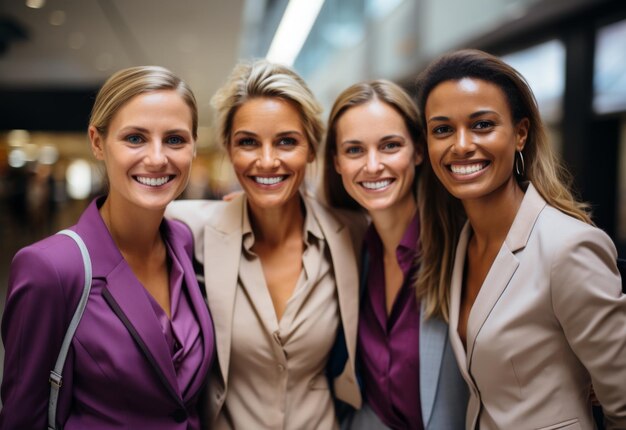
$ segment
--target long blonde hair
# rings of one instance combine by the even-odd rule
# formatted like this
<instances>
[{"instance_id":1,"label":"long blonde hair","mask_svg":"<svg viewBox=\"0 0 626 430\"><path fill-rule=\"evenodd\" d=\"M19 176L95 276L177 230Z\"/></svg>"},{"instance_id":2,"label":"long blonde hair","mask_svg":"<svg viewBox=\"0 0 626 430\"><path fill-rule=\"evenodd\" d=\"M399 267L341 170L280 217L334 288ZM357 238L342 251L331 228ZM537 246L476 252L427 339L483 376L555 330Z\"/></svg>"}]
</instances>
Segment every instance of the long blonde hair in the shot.
<instances>
[{"instance_id":1,"label":"long blonde hair","mask_svg":"<svg viewBox=\"0 0 626 430\"><path fill-rule=\"evenodd\" d=\"M429 95L436 86L445 81L473 78L495 84L504 92L515 124L526 117L529 122L529 133L522 153L525 163L525 171L515 177L520 184L530 181L547 203L568 215L592 225L588 205L577 201L571 190L571 176L556 157L548 141L544 125L541 119L533 93L524 78L517 71L497 57L478 50L460 50L437 58L418 78L418 104L421 122L425 126L425 106ZM448 320L449 290L457 240L465 220L465 213L459 200L450 195L435 176L426 150L419 192L422 198L420 207L422 252L420 269L416 286L417 294L426 298L426 315L438 315Z\"/></svg>"}]
</instances>

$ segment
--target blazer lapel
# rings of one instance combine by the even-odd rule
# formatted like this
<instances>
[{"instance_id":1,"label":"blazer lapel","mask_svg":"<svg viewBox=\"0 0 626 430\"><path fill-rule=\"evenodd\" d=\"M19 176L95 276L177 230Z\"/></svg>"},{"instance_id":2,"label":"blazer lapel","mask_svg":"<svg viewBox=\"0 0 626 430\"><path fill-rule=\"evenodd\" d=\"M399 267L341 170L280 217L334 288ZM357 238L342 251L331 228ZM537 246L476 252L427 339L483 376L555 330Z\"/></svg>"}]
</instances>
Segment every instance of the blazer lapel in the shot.
<instances>
[{"instance_id":1,"label":"blazer lapel","mask_svg":"<svg viewBox=\"0 0 626 430\"><path fill-rule=\"evenodd\" d=\"M356 345L358 321L359 281L355 252L352 248L352 242L349 229L334 218L326 214L316 201L303 196L307 201L308 206L313 209L314 213L309 215L315 216L322 230L330 251L333 264L342 326L344 331L349 359L348 363L353 364L356 351ZM353 379L355 374L355 370L352 365L350 369ZM344 387L336 386L337 391Z\"/></svg>"},{"instance_id":2,"label":"blazer lapel","mask_svg":"<svg viewBox=\"0 0 626 430\"><path fill-rule=\"evenodd\" d=\"M161 326L147 297L145 289L139 282L126 262L122 261L107 277L107 285L103 291L103 296L113 311L123 323L161 379L168 391L181 404L181 395L168 346L161 330Z\"/></svg>"},{"instance_id":3,"label":"blazer lapel","mask_svg":"<svg viewBox=\"0 0 626 430\"><path fill-rule=\"evenodd\" d=\"M196 279L192 263L188 257L194 250L186 250L178 235L171 234L170 221L165 220L166 225L167 239L169 244L183 266L185 286L189 295L191 306L198 321L202 333L203 341L203 359L200 364L197 374L206 374L213 358L214 348L214 335L212 323L208 310L207 304L202 295ZM186 399L193 397L205 382L205 378L195 378L187 391Z\"/></svg>"},{"instance_id":4,"label":"blazer lapel","mask_svg":"<svg viewBox=\"0 0 626 430\"><path fill-rule=\"evenodd\" d=\"M98 207L105 199L100 198L93 201L81 217L75 229L81 236L88 247L92 261L93 277L106 280L106 285L102 293L104 298L117 316L126 327L140 349L152 366L168 391L177 402L182 406L180 392L170 354L166 341L160 329L160 324L146 296L146 291L139 282L119 251L99 214Z\"/></svg>"},{"instance_id":5,"label":"blazer lapel","mask_svg":"<svg viewBox=\"0 0 626 430\"><path fill-rule=\"evenodd\" d=\"M519 261L514 254L526 246L536 220L546 204L533 186L529 184L517 214L501 248L485 279L470 313L467 326L467 355L469 359L468 366L471 366L472 354L476 339L483 325L494 307L509 284L519 265ZM465 260L465 251L461 257ZM468 248L466 243L464 249Z\"/></svg>"},{"instance_id":6,"label":"blazer lapel","mask_svg":"<svg viewBox=\"0 0 626 430\"><path fill-rule=\"evenodd\" d=\"M218 360L225 387L227 387L231 346L232 326L235 296L238 281L239 263L241 255L242 239L241 229L243 210L243 196L240 196L224 207L224 212L211 219L217 220L215 224L210 223L206 226L204 236L204 262L205 284L208 301L214 323Z\"/></svg>"},{"instance_id":7,"label":"blazer lapel","mask_svg":"<svg viewBox=\"0 0 626 430\"><path fill-rule=\"evenodd\" d=\"M424 429L428 427L436 396L444 349L447 338L447 326L445 322L437 318L424 319L422 316L420 323L419 343L420 367L420 395L422 416L424 424ZM424 316L423 305L421 315Z\"/></svg>"}]
</instances>

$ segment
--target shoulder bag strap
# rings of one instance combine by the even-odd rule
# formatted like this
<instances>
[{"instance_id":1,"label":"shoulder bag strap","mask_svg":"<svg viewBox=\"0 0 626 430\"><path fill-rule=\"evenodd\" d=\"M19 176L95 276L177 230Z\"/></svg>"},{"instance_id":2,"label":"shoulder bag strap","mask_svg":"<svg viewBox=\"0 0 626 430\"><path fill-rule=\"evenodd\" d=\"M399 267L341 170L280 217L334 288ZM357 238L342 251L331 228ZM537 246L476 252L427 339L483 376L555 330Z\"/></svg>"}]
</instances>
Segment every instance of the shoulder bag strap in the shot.
<instances>
[{"instance_id":1,"label":"shoulder bag strap","mask_svg":"<svg viewBox=\"0 0 626 430\"><path fill-rule=\"evenodd\" d=\"M61 348L53 370L50 373L49 381L51 386L48 410L48 430L56 430L56 415L59 391L62 384L62 374L70 344L86 307L91 287L92 277L92 271L91 262L88 250L82 239L75 231L65 229L57 233L66 235L72 238L77 244L80 250L83 261L85 273L85 278L83 291L76 310L72 318L63 340Z\"/></svg>"}]
</instances>

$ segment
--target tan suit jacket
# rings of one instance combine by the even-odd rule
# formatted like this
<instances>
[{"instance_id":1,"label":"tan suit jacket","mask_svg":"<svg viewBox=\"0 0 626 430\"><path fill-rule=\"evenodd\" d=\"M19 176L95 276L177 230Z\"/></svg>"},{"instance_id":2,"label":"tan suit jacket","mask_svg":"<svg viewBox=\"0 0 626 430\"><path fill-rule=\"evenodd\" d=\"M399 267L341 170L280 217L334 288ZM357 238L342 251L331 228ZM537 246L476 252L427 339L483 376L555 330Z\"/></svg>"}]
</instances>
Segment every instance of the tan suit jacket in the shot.
<instances>
[{"instance_id":1,"label":"tan suit jacket","mask_svg":"<svg viewBox=\"0 0 626 430\"><path fill-rule=\"evenodd\" d=\"M471 227L466 223L457 248L451 287L450 340L462 374L471 389L466 419L466 429L594 429L589 397L591 383L604 410L608 429L626 429L626 298L621 291L620 277L616 265L616 250L610 239L604 232L566 215L547 204L531 184L528 188L512 227L484 282L470 313L467 329L467 354L457 333L464 267Z\"/></svg>"},{"instance_id":2,"label":"tan suit jacket","mask_svg":"<svg viewBox=\"0 0 626 430\"><path fill-rule=\"evenodd\" d=\"M213 422L222 408L228 384L234 300L242 248L242 216L245 195L241 195L229 202L200 200L176 201L169 205L166 212L166 217L180 220L189 226L194 236L195 258L203 263L207 298L215 328L217 354L219 365L210 381L210 407ZM306 216L315 216L326 240L334 267L341 322L345 334L348 357L344 370L334 381L333 387L335 396L357 408L361 407L361 397L355 374L356 339L357 335L359 287L356 251L360 249L360 241L367 224L363 216L352 217L348 215L329 211L312 198L304 197L313 213ZM254 402L257 394L250 392L250 402ZM306 404L300 409L306 412Z\"/></svg>"}]
</instances>

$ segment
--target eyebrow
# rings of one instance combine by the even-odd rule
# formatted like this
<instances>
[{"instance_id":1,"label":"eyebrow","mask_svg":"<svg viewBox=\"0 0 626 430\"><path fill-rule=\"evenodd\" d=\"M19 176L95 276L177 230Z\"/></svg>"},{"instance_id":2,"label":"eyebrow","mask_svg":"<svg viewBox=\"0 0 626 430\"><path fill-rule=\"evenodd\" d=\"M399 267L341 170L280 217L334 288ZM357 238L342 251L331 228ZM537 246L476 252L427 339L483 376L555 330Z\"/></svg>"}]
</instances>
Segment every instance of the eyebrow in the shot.
<instances>
[{"instance_id":1,"label":"eyebrow","mask_svg":"<svg viewBox=\"0 0 626 430\"><path fill-rule=\"evenodd\" d=\"M400 139L404 142L406 140L404 136L397 134L389 134L391 135L386 135L379 139L379 142L390 140ZM352 139L350 140L346 140L339 143L341 145L360 144L363 142L357 139Z\"/></svg>"},{"instance_id":2,"label":"eyebrow","mask_svg":"<svg viewBox=\"0 0 626 430\"><path fill-rule=\"evenodd\" d=\"M128 126L128 127L121 128L120 133L134 132L138 132L146 134L148 134L151 132L147 129L142 127L134 126ZM191 132L190 130L184 129L180 128L182 129L173 129L167 130L163 133L166 134L173 134L177 133L186 134L190 134Z\"/></svg>"},{"instance_id":3,"label":"eyebrow","mask_svg":"<svg viewBox=\"0 0 626 430\"><path fill-rule=\"evenodd\" d=\"M471 119L487 114L491 114L500 115L496 112L491 110L482 110L474 112L468 116ZM427 122L438 121L449 121L450 119L449 117L443 116L435 116L437 117L433 117L429 118Z\"/></svg>"},{"instance_id":4,"label":"eyebrow","mask_svg":"<svg viewBox=\"0 0 626 430\"><path fill-rule=\"evenodd\" d=\"M302 136L304 135L300 132L296 130L290 130L288 131L284 131L276 134L275 136L280 137L292 135L296 134L297 135ZM249 136L255 136L255 138L258 134L254 132L247 130L238 130L233 133L233 136L237 136L237 135L241 134Z\"/></svg>"}]
</instances>

